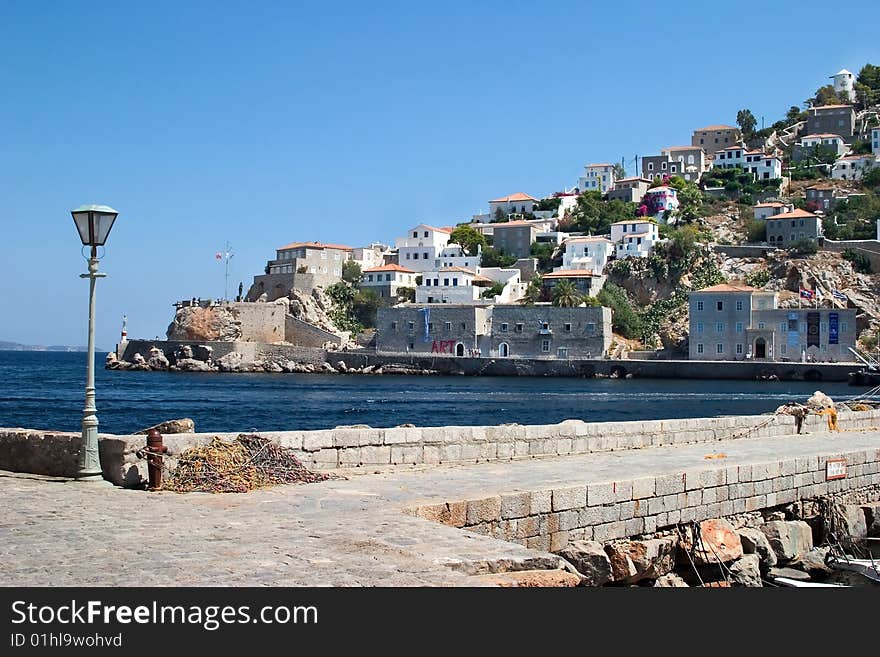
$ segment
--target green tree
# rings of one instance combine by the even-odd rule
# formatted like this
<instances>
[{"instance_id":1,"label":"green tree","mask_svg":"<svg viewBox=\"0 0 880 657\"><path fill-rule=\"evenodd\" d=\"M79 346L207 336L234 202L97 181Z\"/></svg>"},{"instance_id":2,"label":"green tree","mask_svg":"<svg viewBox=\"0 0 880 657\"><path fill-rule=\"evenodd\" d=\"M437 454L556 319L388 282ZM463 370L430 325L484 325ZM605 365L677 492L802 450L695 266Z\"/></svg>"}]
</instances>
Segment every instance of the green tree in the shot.
<instances>
[{"instance_id":1,"label":"green tree","mask_svg":"<svg viewBox=\"0 0 880 657\"><path fill-rule=\"evenodd\" d=\"M552 270L552 260L555 249L555 245L547 242L533 242L530 246L530 256L538 258L538 269L542 272L546 272Z\"/></svg>"},{"instance_id":2,"label":"green tree","mask_svg":"<svg viewBox=\"0 0 880 657\"><path fill-rule=\"evenodd\" d=\"M358 285L362 279L362 269L360 264L354 260L346 260L342 266L342 280L354 286Z\"/></svg>"},{"instance_id":3,"label":"green tree","mask_svg":"<svg viewBox=\"0 0 880 657\"><path fill-rule=\"evenodd\" d=\"M351 308L353 317L357 323L364 327L370 328L375 326L378 308L385 305L382 300L376 292L372 290L360 290L354 295Z\"/></svg>"},{"instance_id":4,"label":"green tree","mask_svg":"<svg viewBox=\"0 0 880 657\"><path fill-rule=\"evenodd\" d=\"M857 273L870 274L872 273L872 267L869 257L862 253L853 249L845 249L842 254L842 257L852 263L853 268Z\"/></svg>"},{"instance_id":5,"label":"green tree","mask_svg":"<svg viewBox=\"0 0 880 657\"><path fill-rule=\"evenodd\" d=\"M459 244L463 249L467 255L476 255L478 248L486 246L486 240L484 235L468 224L460 224L452 232L449 239L449 243Z\"/></svg>"},{"instance_id":6,"label":"green tree","mask_svg":"<svg viewBox=\"0 0 880 657\"><path fill-rule=\"evenodd\" d=\"M766 241L766 221L753 218L746 221L747 242L762 242Z\"/></svg>"},{"instance_id":7,"label":"green tree","mask_svg":"<svg viewBox=\"0 0 880 657\"><path fill-rule=\"evenodd\" d=\"M569 280L561 280L555 284L552 290L551 297L553 306L562 307L576 307L582 302L582 296L578 291L573 283Z\"/></svg>"},{"instance_id":8,"label":"green tree","mask_svg":"<svg viewBox=\"0 0 880 657\"><path fill-rule=\"evenodd\" d=\"M819 106L839 104L845 104L849 101L840 98L837 94L833 86L829 84L818 88L813 99L811 99L813 106Z\"/></svg>"},{"instance_id":9,"label":"green tree","mask_svg":"<svg viewBox=\"0 0 880 657\"><path fill-rule=\"evenodd\" d=\"M745 141L749 141L754 137L755 129L757 125L757 120L749 109L743 109L738 111L736 119L737 124L740 128L742 134Z\"/></svg>"},{"instance_id":10,"label":"green tree","mask_svg":"<svg viewBox=\"0 0 880 657\"><path fill-rule=\"evenodd\" d=\"M624 290L613 283L606 282L597 297L603 306L611 308L612 312L612 327L614 331L630 339L636 339L641 337L642 323L638 315L633 308Z\"/></svg>"},{"instance_id":11,"label":"green tree","mask_svg":"<svg viewBox=\"0 0 880 657\"><path fill-rule=\"evenodd\" d=\"M577 196L576 205L572 212L572 219L577 230L591 234L603 234L610 231L610 225L618 221L623 221L634 217L637 209L635 203L630 203L619 200L603 201L601 193L594 191L589 191Z\"/></svg>"},{"instance_id":12,"label":"green tree","mask_svg":"<svg viewBox=\"0 0 880 657\"><path fill-rule=\"evenodd\" d=\"M397 298L398 302L405 303L415 303L416 289L412 287L400 287L397 291Z\"/></svg>"},{"instance_id":13,"label":"green tree","mask_svg":"<svg viewBox=\"0 0 880 657\"><path fill-rule=\"evenodd\" d=\"M790 123L796 123L800 121L806 120L807 116L806 112L801 110L798 106L791 106L786 114L786 120Z\"/></svg>"},{"instance_id":14,"label":"green tree","mask_svg":"<svg viewBox=\"0 0 880 657\"><path fill-rule=\"evenodd\" d=\"M874 104L880 103L880 66L876 66L871 64L865 64L860 71L856 79L854 86L857 102L863 110Z\"/></svg>"},{"instance_id":15,"label":"green tree","mask_svg":"<svg viewBox=\"0 0 880 657\"><path fill-rule=\"evenodd\" d=\"M540 200L535 205L533 209L535 211L544 211L557 212L562 200L560 197L548 197Z\"/></svg>"},{"instance_id":16,"label":"green tree","mask_svg":"<svg viewBox=\"0 0 880 657\"><path fill-rule=\"evenodd\" d=\"M818 249L816 241L810 239L804 238L798 240L791 245L791 247L797 254L804 255L811 255L817 253Z\"/></svg>"},{"instance_id":17,"label":"green tree","mask_svg":"<svg viewBox=\"0 0 880 657\"><path fill-rule=\"evenodd\" d=\"M493 247L487 247L482 250L481 263L481 267L510 267L516 262L517 258L514 256L505 254L500 250Z\"/></svg>"},{"instance_id":18,"label":"green tree","mask_svg":"<svg viewBox=\"0 0 880 657\"><path fill-rule=\"evenodd\" d=\"M505 286L504 282L495 282L492 286L484 290L481 294L481 298L490 299L498 295L502 294Z\"/></svg>"},{"instance_id":19,"label":"green tree","mask_svg":"<svg viewBox=\"0 0 880 657\"><path fill-rule=\"evenodd\" d=\"M539 273L535 273L528 285L524 296L522 300L522 303L530 305L542 300L544 295L543 284L543 278Z\"/></svg>"},{"instance_id":20,"label":"green tree","mask_svg":"<svg viewBox=\"0 0 880 657\"><path fill-rule=\"evenodd\" d=\"M869 190L880 191L880 165L871 169L862 176L861 183L862 187Z\"/></svg>"},{"instance_id":21,"label":"green tree","mask_svg":"<svg viewBox=\"0 0 880 657\"><path fill-rule=\"evenodd\" d=\"M492 222L499 223L507 222L510 220L507 216L499 206L495 211Z\"/></svg>"},{"instance_id":22,"label":"green tree","mask_svg":"<svg viewBox=\"0 0 880 657\"><path fill-rule=\"evenodd\" d=\"M701 215L703 203L703 196L702 192L696 184L685 180L685 184L678 192L678 199L680 204L678 212L682 220L688 223L692 222Z\"/></svg>"},{"instance_id":23,"label":"green tree","mask_svg":"<svg viewBox=\"0 0 880 657\"><path fill-rule=\"evenodd\" d=\"M627 177L625 169L623 165L619 163L615 163L613 166L613 174L616 180L623 179Z\"/></svg>"}]
</instances>

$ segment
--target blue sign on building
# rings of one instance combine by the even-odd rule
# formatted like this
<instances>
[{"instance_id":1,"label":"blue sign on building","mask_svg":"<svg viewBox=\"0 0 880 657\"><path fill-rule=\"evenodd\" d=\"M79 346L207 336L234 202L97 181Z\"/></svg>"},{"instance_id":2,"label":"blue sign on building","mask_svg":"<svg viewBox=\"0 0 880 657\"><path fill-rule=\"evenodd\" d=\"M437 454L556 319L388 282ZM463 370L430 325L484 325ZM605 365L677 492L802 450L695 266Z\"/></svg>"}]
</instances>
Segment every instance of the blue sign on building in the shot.
<instances>
[{"instance_id":1,"label":"blue sign on building","mask_svg":"<svg viewBox=\"0 0 880 657\"><path fill-rule=\"evenodd\" d=\"M829 313L829 333L828 344L839 344L839 313Z\"/></svg>"}]
</instances>

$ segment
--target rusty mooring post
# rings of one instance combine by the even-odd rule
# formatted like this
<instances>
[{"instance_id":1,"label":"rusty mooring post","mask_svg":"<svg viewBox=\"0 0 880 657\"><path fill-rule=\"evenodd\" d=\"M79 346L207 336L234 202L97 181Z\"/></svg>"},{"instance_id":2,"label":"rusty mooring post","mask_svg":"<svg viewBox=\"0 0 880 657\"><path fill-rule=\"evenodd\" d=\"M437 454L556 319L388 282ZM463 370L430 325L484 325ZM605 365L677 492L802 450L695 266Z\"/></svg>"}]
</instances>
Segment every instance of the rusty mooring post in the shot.
<instances>
[{"instance_id":1,"label":"rusty mooring post","mask_svg":"<svg viewBox=\"0 0 880 657\"><path fill-rule=\"evenodd\" d=\"M168 449L163 444L163 438L157 429L151 429L147 434L147 442L146 451L148 463L148 468L149 490L156 490L161 487L162 479L163 454L167 453Z\"/></svg>"}]
</instances>

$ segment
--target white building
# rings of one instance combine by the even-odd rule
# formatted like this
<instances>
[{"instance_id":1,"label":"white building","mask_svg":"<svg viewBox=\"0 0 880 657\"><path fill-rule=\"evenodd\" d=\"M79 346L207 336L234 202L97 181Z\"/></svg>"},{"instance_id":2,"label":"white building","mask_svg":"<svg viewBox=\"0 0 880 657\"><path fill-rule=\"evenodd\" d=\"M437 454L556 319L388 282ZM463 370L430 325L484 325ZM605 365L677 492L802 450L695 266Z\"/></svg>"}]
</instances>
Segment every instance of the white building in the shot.
<instances>
[{"instance_id":1,"label":"white building","mask_svg":"<svg viewBox=\"0 0 880 657\"><path fill-rule=\"evenodd\" d=\"M420 224L409 230L405 237L396 238L395 245L398 251L398 263L404 267L418 272L431 270L436 268L440 253L447 245L452 229L448 228L437 228L424 224Z\"/></svg>"},{"instance_id":2,"label":"white building","mask_svg":"<svg viewBox=\"0 0 880 657\"><path fill-rule=\"evenodd\" d=\"M352 251L352 259L360 265L362 271L372 268L379 267L385 264L385 257L390 251L390 246L379 243L373 243L365 247L355 247Z\"/></svg>"},{"instance_id":3,"label":"white building","mask_svg":"<svg viewBox=\"0 0 880 657\"><path fill-rule=\"evenodd\" d=\"M615 179L614 176L614 165L609 163L594 163L585 165L585 172L578 180L577 189L582 193L588 191L597 191L604 194L614 188Z\"/></svg>"},{"instance_id":4,"label":"white building","mask_svg":"<svg viewBox=\"0 0 880 657\"><path fill-rule=\"evenodd\" d=\"M513 194L489 201L489 213L490 221L495 218L499 209L504 216L508 216L512 214L521 214L532 213L535 205L539 200L521 192L518 192Z\"/></svg>"},{"instance_id":5,"label":"white building","mask_svg":"<svg viewBox=\"0 0 880 657\"><path fill-rule=\"evenodd\" d=\"M438 258L435 262L435 267L441 268L454 267L460 267L472 270L479 266L481 259L482 249L479 244L477 254L471 256L466 254L462 246L458 244L451 243L444 247L441 251Z\"/></svg>"},{"instance_id":6,"label":"white building","mask_svg":"<svg viewBox=\"0 0 880 657\"><path fill-rule=\"evenodd\" d=\"M768 202L756 204L753 208L755 220L765 220L769 217L783 213L790 212L794 209L792 205L779 202Z\"/></svg>"},{"instance_id":7,"label":"white building","mask_svg":"<svg viewBox=\"0 0 880 657\"><path fill-rule=\"evenodd\" d=\"M614 245L616 258L621 258L629 256L640 257L647 257L659 239L658 224L644 220L629 220L615 223L611 225L611 241Z\"/></svg>"},{"instance_id":8,"label":"white building","mask_svg":"<svg viewBox=\"0 0 880 657\"><path fill-rule=\"evenodd\" d=\"M673 213L679 208L680 204L679 200L677 196L678 190L665 185L662 185L648 190L643 198L642 203L646 205L649 209L649 213L659 220L663 218L666 212Z\"/></svg>"},{"instance_id":9,"label":"white building","mask_svg":"<svg viewBox=\"0 0 880 657\"><path fill-rule=\"evenodd\" d=\"M832 170L832 178L847 180L860 180L865 173L876 165L875 157L872 153L863 155L849 155L838 159L834 164Z\"/></svg>"},{"instance_id":10,"label":"white building","mask_svg":"<svg viewBox=\"0 0 880 657\"><path fill-rule=\"evenodd\" d=\"M393 264L388 264L363 270L359 288L372 290L381 298L397 299L398 290L402 287L416 288L415 280L417 275L415 271Z\"/></svg>"},{"instance_id":11,"label":"white building","mask_svg":"<svg viewBox=\"0 0 880 657\"><path fill-rule=\"evenodd\" d=\"M845 101L852 102L856 100L854 88L854 74L845 69L841 69L838 73L830 77L833 81L834 90L838 97Z\"/></svg>"},{"instance_id":12,"label":"white building","mask_svg":"<svg viewBox=\"0 0 880 657\"><path fill-rule=\"evenodd\" d=\"M775 155L766 154L761 151L747 151L745 157L744 170L753 174L756 180L769 180L780 179L782 176L782 162L781 158Z\"/></svg>"},{"instance_id":13,"label":"white building","mask_svg":"<svg viewBox=\"0 0 880 657\"><path fill-rule=\"evenodd\" d=\"M871 131L871 135L872 151L875 156L880 157L880 127L874 127Z\"/></svg>"},{"instance_id":14,"label":"white building","mask_svg":"<svg viewBox=\"0 0 880 657\"><path fill-rule=\"evenodd\" d=\"M806 135L799 139L798 144L802 149L810 149L818 147L826 148L834 151L839 157L848 151L848 147L843 138L839 135L828 133L820 133Z\"/></svg>"},{"instance_id":15,"label":"white building","mask_svg":"<svg viewBox=\"0 0 880 657\"><path fill-rule=\"evenodd\" d=\"M600 273L604 270L608 260L614 253L614 247L610 239L603 237L588 236L586 237L568 237L565 241L565 250L563 256L563 265L556 270L589 270Z\"/></svg>"},{"instance_id":16,"label":"white building","mask_svg":"<svg viewBox=\"0 0 880 657\"><path fill-rule=\"evenodd\" d=\"M729 169L738 167L743 168L745 160L745 155L746 149L741 146L730 146L716 152L712 164L713 168Z\"/></svg>"}]
</instances>

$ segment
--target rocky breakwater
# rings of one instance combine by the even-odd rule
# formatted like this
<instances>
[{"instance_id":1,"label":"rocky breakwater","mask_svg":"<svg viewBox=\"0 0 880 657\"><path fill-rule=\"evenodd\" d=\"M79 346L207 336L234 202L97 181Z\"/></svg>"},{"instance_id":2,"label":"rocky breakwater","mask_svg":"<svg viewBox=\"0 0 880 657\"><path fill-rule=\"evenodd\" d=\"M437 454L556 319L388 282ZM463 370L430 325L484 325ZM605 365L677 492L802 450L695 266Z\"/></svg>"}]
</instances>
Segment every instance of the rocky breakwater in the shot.
<instances>
[{"instance_id":1,"label":"rocky breakwater","mask_svg":"<svg viewBox=\"0 0 880 657\"><path fill-rule=\"evenodd\" d=\"M333 364L333 349L317 353L320 357L309 362L278 356L268 356L252 360L246 359L243 354L233 351L218 358L213 358L213 348L208 345L184 345L177 347L169 356L157 346L151 348L147 358L137 352L130 361L120 360L113 351L107 354L104 368L112 370L190 372L263 373L295 373L393 375L437 375L439 371L413 364L395 363L349 367L342 359Z\"/></svg>"},{"instance_id":2,"label":"rocky breakwater","mask_svg":"<svg viewBox=\"0 0 880 657\"><path fill-rule=\"evenodd\" d=\"M833 569L834 559L840 547L829 527L834 524L833 516L846 518L847 525L835 527L849 538L849 548L869 535L880 536L879 502L844 504L820 500L790 505L784 508L683 524L673 529L626 539L603 542L588 540L574 540L555 553L565 559L581 577L580 586L710 587L714 588L780 586L785 582L842 582L852 585L871 585L870 580Z\"/></svg>"}]
</instances>

